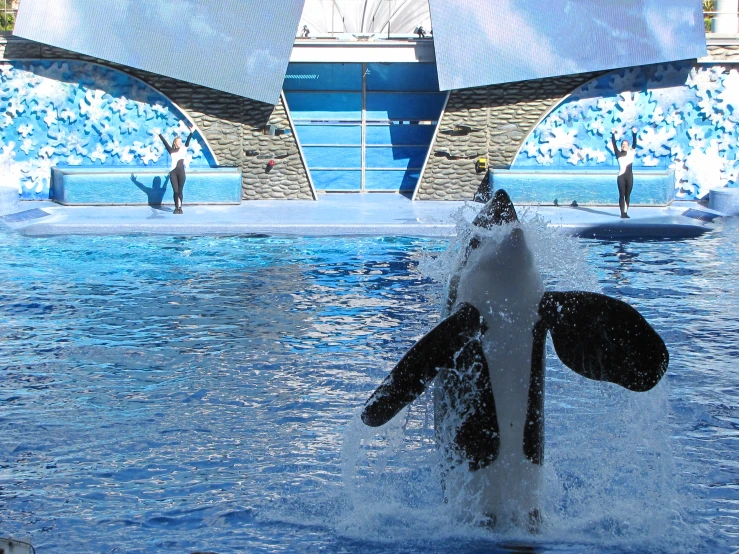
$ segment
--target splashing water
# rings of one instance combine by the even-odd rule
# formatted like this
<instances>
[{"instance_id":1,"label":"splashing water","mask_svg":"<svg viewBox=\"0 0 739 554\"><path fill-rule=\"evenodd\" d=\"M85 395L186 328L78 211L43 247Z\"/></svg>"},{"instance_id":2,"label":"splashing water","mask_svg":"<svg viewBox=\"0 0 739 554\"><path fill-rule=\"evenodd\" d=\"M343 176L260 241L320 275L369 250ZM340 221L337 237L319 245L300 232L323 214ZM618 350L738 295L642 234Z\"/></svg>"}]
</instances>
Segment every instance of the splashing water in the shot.
<instances>
[{"instance_id":1,"label":"splashing water","mask_svg":"<svg viewBox=\"0 0 739 554\"><path fill-rule=\"evenodd\" d=\"M341 526L354 529L358 536L391 542L407 536L409 525L425 541L444 540L454 537L472 541L492 540L497 544L547 545L578 542L577 552L590 545L594 551L665 550L684 547L696 534L682 524L684 499L674 481L675 468L669 426L670 412L666 379L649 393L634 393L612 384L589 381L562 365L549 342L547 347L545 482L541 495L545 523L539 534L532 536L521 529L507 528L491 531L456 520L444 502L440 484L440 458L434 442L433 388L378 431L364 426L356 413L346 432L342 461L344 480L353 509L346 514ZM519 211L519 223L537 263L548 290L575 290L600 291L597 271L588 261L582 242L551 229L537 214L524 209ZM427 256L419 262L419 272L437 284L434 297L441 308L446 301L446 285L463 258L472 233L498 244L511 228L479 229L469 223L480 206L463 206L456 215L457 232L444 252ZM673 530L682 527L678 540Z\"/></svg>"}]
</instances>

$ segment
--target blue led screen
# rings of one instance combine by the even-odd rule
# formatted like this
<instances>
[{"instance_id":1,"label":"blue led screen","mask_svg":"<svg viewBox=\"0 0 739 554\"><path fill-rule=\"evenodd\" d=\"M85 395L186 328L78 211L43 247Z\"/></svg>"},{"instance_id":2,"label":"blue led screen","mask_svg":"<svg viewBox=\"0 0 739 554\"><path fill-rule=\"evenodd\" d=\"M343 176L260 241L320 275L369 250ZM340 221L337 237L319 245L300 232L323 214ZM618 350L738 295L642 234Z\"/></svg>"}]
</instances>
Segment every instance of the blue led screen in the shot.
<instances>
[{"instance_id":1,"label":"blue led screen","mask_svg":"<svg viewBox=\"0 0 739 554\"><path fill-rule=\"evenodd\" d=\"M303 6L302 0L146 0L22 0L14 34L28 39L125 65L273 104L278 101Z\"/></svg>"},{"instance_id":2,"label":"blue led screen","mask_svg":"<svg viewBox=\"0 0 739 554\"><path fill-rule=\"evenodd\" d=\"M707 55L701 0L557 0L429 0L440 89L447 90L633 66L696 58Z\"/></svg>"}]
</instances>

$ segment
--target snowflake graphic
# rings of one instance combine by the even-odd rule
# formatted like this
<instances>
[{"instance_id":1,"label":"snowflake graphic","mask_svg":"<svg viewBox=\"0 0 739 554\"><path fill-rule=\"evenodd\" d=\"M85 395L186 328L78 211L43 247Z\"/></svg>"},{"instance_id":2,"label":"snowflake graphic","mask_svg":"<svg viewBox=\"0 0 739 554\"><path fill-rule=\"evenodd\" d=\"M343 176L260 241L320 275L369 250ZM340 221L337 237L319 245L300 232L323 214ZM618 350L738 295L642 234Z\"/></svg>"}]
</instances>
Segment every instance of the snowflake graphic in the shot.
<instances>
[{"instance_id":1,"label":"snowflake graphic","mask_svg":"<svg viewBox=\"0 0 739 554\"><path fill-rule=\"evenodd\" d=\"M717 105L725 112L739 112L739 72L733 69L729 73L723 80L724 89L717 92L716 99Z\"/></svg>"},{"instance_id":2,"label":"snowflake graphic","mask_svg":"<svg viewBox=\"0 0 739 554\"><path fill-rule=\"evenodd\" d=\"M647 156L642 158L641 161L642 164L647 167L651 167L659 165L660 161L658 158L654 158L653 156L649 155Z\"/></svg>"},{"instance_id":3,"label":"snowflake graphic","mask_svg":"<svg viewBox=\"0 0 739 554\"><path fill-rule=\"evenodd\" d=\"M544 153L536 157L537 164L538 163L542 165L550 165L554 162L552 155L549 153Z\"/></svg>"},{"instance_id":4,"label":"snowflake graphic","mask_svg":"<svg viewBox=\"0 0 739 554\"><path fill-rule=\"evenodd\" d=\"M33 148L35 142L31 139L24 139L21 143L20 150L22 150L27 156Z\"/></svg>"},{"instance_id":5,"label":"snowflake graphic","mask_svg":"<svg viewBox=\"0 0 739 554\"><path fill-rule=\"evenodd\" d=\"M695 149L686 157L685 164L687 171L684 177L687 185L692 188L699 199L704 197L713 189L724 187L727 181L722 171L725 164L725 159L720 155L718 145L716 141L711 141L706 149Z\"/></svg>"},{"instance_id":6,"label":"snowflake graphic","mask_svg":"<svg viewBox=\"0 0 739 554\"><path fill-rule=\"evenodd\" d=\"M101 163L105 163L108 157L107 153L106 153L104 148L101 144L97 144L95 149L90 153L88 157L93 161L98 161Z\"/></svg>"},{"instance_id":7,"label":"snowflake graphic","mask_svg":"<svg viewBox=\"0 0 739 554\"><path fill-rule=\"evenodd\" d=\"M529 158L536 158L540 153L539 146L535 140L529 139L525 144L522 150Z\"/></svg>"},{"instance_id":8,"label":"snowflake graphic","mask_svg":"<svg viewBox=\"0 0 739 554\"><path fill-rule=\"evenodd\" d=\"M658 156L667 156L670 152L669 144L676 133L675 128L666 127L662 127L655 131L654 128L648 127L638 134L638 147L645 151L653 153Z\"/></svg>"},{"instance_id":9,"label":"snowflake graphic","mask_svg":"<svg viewBox=\"0 0 739 554\"><path fill-rule=\"evenodd\" d=\"M577 129L567 130L560 128L555 128L545 139L541 147L541 152L551 156L561 151L564 156L572 153L575 147L575 143L578 133Z\"/></svg>"},{"instance_id":10,"label":"snowflake graphic","mask_svg":"<svg viewBox=\"0 0 739 554\"><path fill-rule=\"evenodd\" d=\"M600 117L590 119L585 126L587 130L590 134L595 135L603 136L605 133L605 123L604 119Z\"/></svg>"},{"instance_id":11,"label":"snowflake graphic","mask_svg":"<svg viewBox=\"0 0 739 554\"><path fill-rule=\"evenodd\" d=\"M18 133L21 137L25 138L33 134L34 128L32 125L28 124L21 124L23 125L19 125L17 129Z\"/></svg>"}]
</instances>

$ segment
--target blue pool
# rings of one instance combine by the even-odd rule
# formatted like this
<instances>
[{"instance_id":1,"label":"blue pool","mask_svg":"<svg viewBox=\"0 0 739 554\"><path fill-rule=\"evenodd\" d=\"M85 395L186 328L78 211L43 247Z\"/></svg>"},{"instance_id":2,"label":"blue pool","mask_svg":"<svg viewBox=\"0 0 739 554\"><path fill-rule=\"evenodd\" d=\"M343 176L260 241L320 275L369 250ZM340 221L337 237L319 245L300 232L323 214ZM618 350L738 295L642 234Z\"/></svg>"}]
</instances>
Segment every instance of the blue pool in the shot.
<instances>
[{"instance_id":1,"label":"blue pool","mask_svg":"<svg viewBox=\"0 0 739 554\"><path fill-rule=\"evenodd\" d=\"M503 535L464 526L446 516L437 477L430 402L425 398L378 433L357 423L357 410L407 348L437 321L442 288L437 281L447 240L401 238L285 238L69 237L32 239L0 233L0 533L31 537L40 552L271 552L488 552L727 552L739 547L739 284L739 228L728 221L701 238L677 242L603 242L566 240L556 249L544 240L541 252L550 252L543 268L549 286L596 288L634 304L664 337L672 356L668 377L653 391L640 395L584 379L565 369L549 349L547 379L546 526L541 536Z\"/></svg>"}]
</instances>

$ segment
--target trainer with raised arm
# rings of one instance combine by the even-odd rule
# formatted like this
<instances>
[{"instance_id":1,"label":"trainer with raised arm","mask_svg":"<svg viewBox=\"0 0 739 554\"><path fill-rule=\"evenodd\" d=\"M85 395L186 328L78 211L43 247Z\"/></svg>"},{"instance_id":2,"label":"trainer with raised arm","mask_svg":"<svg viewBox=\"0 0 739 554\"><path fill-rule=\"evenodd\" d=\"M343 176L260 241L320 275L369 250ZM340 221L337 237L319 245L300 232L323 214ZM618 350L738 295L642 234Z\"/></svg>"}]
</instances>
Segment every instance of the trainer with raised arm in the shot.
<instances>
[{"instance_id":1,"label":"trainer with raised arm","mask_svg":"<svg viewBox=\"0 0 739 554\"><path fill-rule=\"evenodd\" d=\"M633 138L631 149L627 140L622 140L620 150L617 146L614 129L611 137L613 149L619 164L619 173L617 178L617 182L619 193L619 205L621 213L621 218L629 218L628 211L630 203L630 197L633 187L633 172L632 168L635 157L635 151L637 144L637 127L632 127Z\"/></svg>"},{"instance_id":2,"label":"trainer with raised arm","mask_svg":"<svg viewBox=\"0 0 739 554\"><path fill-rule=\"evenodd\" d=\"M185 161L187 154L187 149L195 130L195 127L189 127L190 132L184 144L179 136L175 137L171 147L167 142L164 136L160 133L159 136L170 156L169 176L172 187L175 207L174 214L182 214L183 193L183 189L186 178L185 169Z\"/></svg>"}]
</instances>

